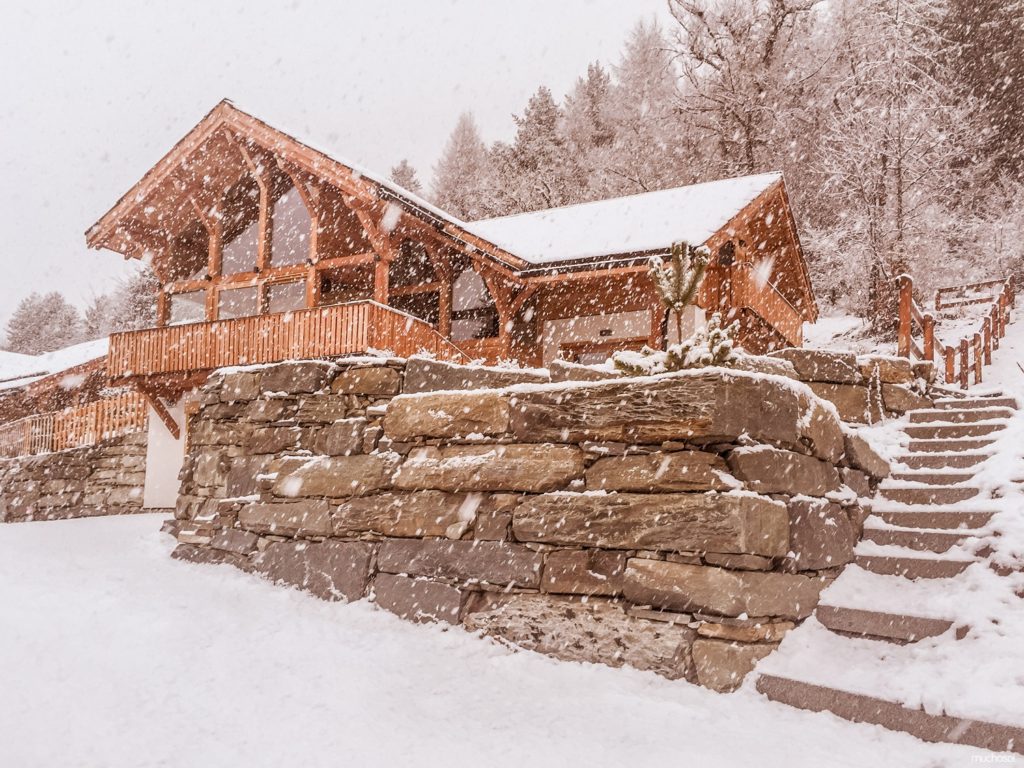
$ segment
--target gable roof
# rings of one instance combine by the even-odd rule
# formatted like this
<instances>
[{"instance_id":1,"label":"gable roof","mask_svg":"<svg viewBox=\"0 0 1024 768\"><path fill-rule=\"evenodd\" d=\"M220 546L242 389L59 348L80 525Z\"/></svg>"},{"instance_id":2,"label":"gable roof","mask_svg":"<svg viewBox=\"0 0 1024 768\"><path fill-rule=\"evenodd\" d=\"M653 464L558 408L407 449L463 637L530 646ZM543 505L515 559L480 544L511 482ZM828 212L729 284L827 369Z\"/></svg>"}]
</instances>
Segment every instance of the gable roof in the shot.
<instances>
[{"instance_id":1,"label":"gable roof","mask_svg":"<svg viewBox=\"0 0 1024 768\"><path fill-rule=\"evenodd\" d=\"M472 232L534 264L662 250L681 240L697 245L705 242L763 192L783 178L779 172L728 179L515 215L477 221L468 225Z\"/></svg>"},{"instance_id":2,"label":"gable roof","mask_svg":"<svg viewBox=\"0 0 1024 768\"><path fill-rule=\"evenodd\" d=\"M17 389L78 367L105 357L108 350L109 338L103 338L85 342L36 356L10 353L0 353L0 390Z\"/></svg>"}]
</instances>

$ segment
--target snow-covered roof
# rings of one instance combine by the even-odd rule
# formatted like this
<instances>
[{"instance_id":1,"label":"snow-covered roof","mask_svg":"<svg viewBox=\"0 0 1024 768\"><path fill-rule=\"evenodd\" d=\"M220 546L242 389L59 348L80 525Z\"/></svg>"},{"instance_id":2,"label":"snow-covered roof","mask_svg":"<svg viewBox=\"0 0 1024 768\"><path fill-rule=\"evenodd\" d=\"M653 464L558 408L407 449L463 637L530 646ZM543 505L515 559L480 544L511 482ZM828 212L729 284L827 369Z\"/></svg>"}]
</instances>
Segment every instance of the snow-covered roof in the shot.
<instances>
[{"instance_id":1,"label":"snow-covered roof","mask_svg":"<svg viewBox=\"0 0 1024 768\"><path fill-rule=\"evenodd\" d=\"M108 352L109 338L104 338L85 342L36 356L0 352L0 390L16 389L25 386L48 376L54 375L104 356Z\"/></svg>"},{"instance_id":2,"label":"snow-covered roof","mask_svg":"<svg viewBox=\"0 0 1024 768\"><path fill-rule=\"evenodd\" d=\"M534 264L656 250L669 247L675 241L685 241L695 245L704 243L761 193L781 179L781 173L766 173L611 199L473 222L464 225L470 232Z\"/></svg>"}]
</instances>

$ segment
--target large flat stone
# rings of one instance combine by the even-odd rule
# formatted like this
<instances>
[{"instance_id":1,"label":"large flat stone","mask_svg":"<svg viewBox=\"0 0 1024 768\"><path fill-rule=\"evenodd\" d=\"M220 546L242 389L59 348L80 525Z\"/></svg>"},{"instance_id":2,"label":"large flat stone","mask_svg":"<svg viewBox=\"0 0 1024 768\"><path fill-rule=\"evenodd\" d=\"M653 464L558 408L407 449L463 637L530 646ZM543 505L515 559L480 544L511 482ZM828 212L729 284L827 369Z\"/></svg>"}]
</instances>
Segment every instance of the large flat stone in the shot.
<instances>
[{"instance_id":1,"label":"large flat stone","mask_svg":"<svg viewBox=\"0 0 1024 768\"><path fill-rule=\"evenodd\" d=\"M219 392L219 399L224 402L248 401L256 399L259 395L260 373L256 371L225 373L220 381Z\"/></svg>"},{"instance_id":2,"label":"large flat stone","mask_svg":"<svg viewBox=\"0 0 1024 768\"><path fill-rule=\"evenodd\" d=\"M503 542L475 541L450 541L430 539L391 539L383 542L378 555L378 569L384 572L431 578L440 578L464 581L476 580L496 584L514 584L521 587L535 588L539 585L543 556L524 547Z\"/></svg>"},{"instance_id":3,"label":"large flat stone","mask_svg":"<svg viewBox=\"0 0 1024 768\"><path fill-rule=\"evenodd\" d=\"M736 690L742 683L745 678L754 668L757 662L771 653L778 647L778 643L751 644L712 639L700 638L693 643L692 654L698 681L700 685L719 692L730 692Z\"/></svg>"},{"instance_id":4,"label":"large flat stone","mask_svg":"<svg viewBox=\"0 0 1024 768\"><path fill-rule=\"evenodd\" d=\"M886 411L901 414L912 410L932 408L934 403L931 399L914 391L908 387L896 384L882 383L882 397Z\"/></svg>"},{"instance_id":5,"label":"large flat stone","mask_svg":"<svg viewBox=\"0 0 1024 768\"><path fill-rule=\"evenodd\" d=\"M327 384L333 367L330 363L311 361L281 363L264 369L261 374L260 390L264 393L312 393L323 389Z\"/></svg>"},{"instance_id":6,"label":"large flat stone","mask_svg":"<svg viewBox=\"0 0 1024 768\"><path fill-rule=\"evenodd\" d=\"M623 577L627 558L625 552L612 552L597 550L558 550L547 553L541 583L543 591L551 593L597 596L613 596L621 594Z\"/></svg>"},{"instance_id":7,"label":"large flat stone","mask_svg":"<svg viewBox=\"0 0 1024 768\"><path fill-rule=\"evenodd\" d=\"M282 467L273 483L273 491L275 495L286 498L317 497L337 498L360 495L387 488L397 463L397 456L390 454L376 454L335 457L316 457L297 465L293 463L287 469Z\"/></svg>"},{"instance_id":8,"label":"large flat stone","mask_svg":"<svg viewBox=\"0 0 1024 768\"><path fill-rule=\"evenodd\" d=\"M811 614L827 581L802 575L771 572L725 570L720 568L637 558L628 561L624 582L624 594L632 603L681 612L696 612L735 617L745 613L749 616L803 619Z\"/></svg>"},{"instance_id":9,"label":"large flat stone","mask_svg":"<svg viewBox=\"0 0 1024 768\"><path fill-rule=\"evenodd\" d=\"M728 455L728 465L735 477L742 481L747 489L762 493L782 493L795 495L802 494L813 496L821 496L839 489L841 482L837 469L830 463L803 454L763 445L737 448Z\"/></svg>"},{"instance_id":10,"label":"large flat stone","mask_svg":"<svg viewBox=\"0 0 1024 768\"><path fill-rule=\"evenodd\" d=\"M523 648L565 660L598 663L616 667L627 665L641 670L652 671L672 679L695 679L690 650L696 632L683 625L652 621L628 616L621 607L601 600L581 601L550 596L514 595L495 609L466 615L464 625L472 631L480 631Z\"/></svg>"},{"instance_id":11,"label":"large flat stone","mask_svg":"<svg viewBox=\"0 0 1024 768\"><path fill-rule=\"evenodd\" d=\"M331 536L332 526L328 503L323 500L302 500L288 503L266 502L256 502L243 506L238 512L238 521L241 528L259 533L293 536Z\"/></svg>"},{"instance_id":12,"label":"large flat stone","mask_svg":"<svg viewBox=\"0 0 1024 768\"><path fill-rule=\"evenodd\" d=\"M854 423L874 423L880 421L884 415L880 399L877 395L873 395L867 386L818 382L809 382L808 385L817 396L832 403L835 407L843 421Z\"/></svg>"},{"instance_id":13,"label":"large flat stone","mask_svg":"<svg viewBox=\"0 0 1024 768\"><path fill-rule=\"evenodd\" d=\"M242 445L247 453L256 455L265 454L277 454L292 450L310 447L306 444L309 440L310 430L295 426L268 426L254 429Z\"/></svg>"},{"instance_id":14,"label":"large flat stone","mask_svg":"<svg viewBox=\"0 0 1024 768\"><path fill-rule=\"evenodd\" d=\"M227 498L249 497L255 495L259 489L259 482L258 478L268 467L272 457L266 456L251 456L249 457L237 457L232 460L231 467L226 477L224 493Z\"/></svg>"},{"instance_id":15,"label":"large flat stone","mask_svg":"<svg viewBox=\"0 0 1024 768\"><path fill-rule=\"evenodd\" d=\"M374 601L379 606L405 619L417 622L442 621L450 623L458 623L467 595L463 590L447 584L423 579L415 579L399 575L380 573L373 580Z\"/></svg>"},{"instance_id":16,"label":"large flat stone","mask_svg":"<svg viewBox=\"0 0 1024 768\"><path fill-rule=\"evenodd\" d=\"M340 372L331 383L331 391L340 394L352 394L379 397L396 395L401 391L402 379L400 372L388 366L369 366L349 368Z\"/></svg>"},{"instance_id":17,"label":"large flat stone","mask_svg":"<svg viewBox=\"0 0 1024 768\"><path fill-rule=\"evenodd\" d=\"M273 581L299 587L323 599L332 600L343 599L349 601L360 599L366 593L374 547L371 543L326 541L321 543L305 542L272 542L253 559L254 569Z\"/></svg>"},{"instance_id":18,"label":"large flat stone","mask_svg":"<svg viewBox=\"0 0 1024 768\"><path fill-rule=\"evenodd\" d=\"M859 538L859 532L854 526L845 510L838 504L824 500L799 499L790 501L788 505L790 517L790 544L797 570L819 570L845 565L853 560L853 550Z\"/></svg>"},{"instance_id":19,"label":"large flat stone","mask_svg":"<svg viewBox=\"0 0 1024 768\"><path fill-rule=\"evenodd\" d=\"M855 353L796 348L788 348L771 353L772 357L783 359L792 364L799 378L804 381L844 383L851 384L860 382L861 378Z\"/></svg>"},{"instance_id":20,"label":"large flat stone","mask_svg":"<svg viewBox=\"0 0 1024 768\"><path fill-rule=\"evenodd\" d=\"M394 478L395 487L406 490L435 489L454 492L467 491L509 491L542 492L566 487L570 482L584 475L584 453L576 446L556 445L514 444L507 445L430 447L412 451L399 469Z\"/></svg>"},{"instance_id":21,"label":"large flat stone","mask_svg":"<svg viewBox=\"0 0 1024 768\"><path fill-rule=\"evenodd\" d=\"M507 397L493 392L458 392L427 395L403 396L396 398L389 403L383 423L386 436L397 441L409 441L421 437L443 438L448 437L460 437L474 434L487 435L500 435L507 431L509 423L509 406Z\"/></svg>"},{"instance_id":22,"label":"large flat stone","mask_svg":"<svg viewBox=\"0 0 1024 768\"><path fill-rule=\"evenodd\" d=\"M716 454L698 451L678 451L666 453L609 457L600 459L586 471L586 482L588 489L598 490L651 492L656 491L687 491L728 490L731 486L726 477L728 469L723 459Z\"/></svg>"},{"instance_id":23,"label":"large flat stone","mask_svg":"<svg viewBox=\"0 0 1024 768\"><path fill-rule=\"evenodd\" d=\"M511 395L511 427L518 440L536 442L622 441L627 443L658 444L668 441L733 442L742 435L803 452L808 452L827 460L836 460L843 450L838 420L812 398L802 384L775 377L765 377L741 372L697 371L640 379L632 378Z\"/></svg>"},{"instance_id":24,"label":"large flat stone","mask_svg":"<svg viewBox=\"0 0 1024 768\"><path fill-rule=\"evenodd\" d=\"M259 537L254 533L233 528L225 528L214 532L210 546L216 549L243 555L247 555L255 551Z\"/></svg>"},{"instance_id":25,"label":"large flat stone","mask_svg":"<svg viewBox=\"0 0 1024 768\"><path fill-rule=\"evenodd\" d=\"M409 393L461 390L495 389L525 383L545 383L550 379L542 371L476 366L464 366L426 358L413 357L407 361L404 392Z\"/></svg>"},{"instance_id":26,"label":"large flat stone","mask_svg":"<svg viewBox=\"0 0 1024 768\"><path fill-rule=\"evenodd\" d=\"M910 384L915 378L912 362L907 358L877 355L865 355L857 359L858 365L865 380L876 379L884 384Z\"/></svg>"},{"instance_id":27,"label":"large flat stone","mask_svg":"<svg viewBox=\"0 0 1024 768\"><path fill-rule=\"evenodd\" d=\"M313 449L315 453L333 456L347 456L361 452L363 443L364 430L367 424L367 419L360 417L355 418L347 418L321 428L313 442Z\"/></svg>"},{"instance_id":28,"label":"large flat stone","mask_svg":"<svg viewBox=\"0 0 1024 768\"><path fill-rule=\"evenodd\" d=\"M635 494L620 493L604 495L576 494L550 494L527 498L516 508L513 518L513 533L518 540L564 545L577 545L621 549L647 549L669 551L705 551L773 556L784 555L788 550L788 519L785 505L770 499L743 494Z\"/></svg>"},{"instance_id":29,"label":"large flat stone","mask_svg":"<svg viewBox=\"0 0 1024 768\"><path fill-rule=\"evenodd\" d=\"M472 498L467 502L467 496L427 490L411 493L385 493L351 499L340 504L334 511L334 535L342 537L358 536L365 534L394 537L407 537L444 536L448 527L460 521L465 515L471 519L475 511Z\"/></svg>"}]
</instances>

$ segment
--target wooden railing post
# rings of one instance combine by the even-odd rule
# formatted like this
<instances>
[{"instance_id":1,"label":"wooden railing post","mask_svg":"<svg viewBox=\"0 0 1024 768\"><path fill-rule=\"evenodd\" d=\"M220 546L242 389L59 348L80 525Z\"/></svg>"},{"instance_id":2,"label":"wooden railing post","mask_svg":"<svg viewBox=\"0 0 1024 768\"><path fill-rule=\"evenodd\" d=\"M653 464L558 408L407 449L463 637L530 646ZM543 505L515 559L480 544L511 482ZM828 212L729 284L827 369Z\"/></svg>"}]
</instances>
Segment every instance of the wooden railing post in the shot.
<instances>
[{"instance_id":1,"label":"wooden railing post","mask_svg":"<svg viewBox=\"0 0 1024 768\"><path fill-rule=\"evenodd\" d=\"M966 390L969 385L969 341L965 338L961 338L959 345L960 354L959 377L959 381L961 388Z\"/></svg>"},{"instance_id":2,"label":"wooden railing post","mask_svg":"<svg viewBox=\"0 0 1024 768\"><path fill-rule=\"evenodd\" d=\"M944 346L945 368L945 381L948 385L954 383L956 379L955 365L956 363L955 358L956 350L951 346Z\"/></svg>"},{"instance_id":3,"label":"wooden railing post","mask_svg":"<svg viewBox=\"0 0 1024 768\"><path fill-rule=\"evenodd\" d=\"M898 356L907 358L911 357L912 311L912 292L913 286L912 279L907 275L902 275L898 278L899 284L898 336Z\"/></svg>"},{"instance_id":4,"label":"wooden railing post","mask_svg":"<svg viewBox=\"0 0 1024 768\"><path fill-rule=\"evenodd\" d=\"M979 385L982 381L982 339L980 333L975 332L972 341L974 360L974 383Z\"/></svg>"},{"instance_id":5,"label":"wooden railing post","mask_svg":"<svg viewBox=\"0 0 1024 768\"><path fill-rule=\"evenodd\" d=\"M935 339L934 335L935 321L933 314L926 313L923 319L923 359L929 362L933 361L935 353Z\"/></svg>"},{"instance_id":6,"label":"wooden railing post","mask_svg":"<svg viewBox=\"0 0 1024 768\"><path fill-rule=\"evenodd\" d=\"M983 320L983 327L982 336L983 340L984 362L985 365L992 365L992 345L991 318L987 316Z\"/></svg>"},{"instance_id":7,"label":"wooden railing post","mask_svg":"<svg viewBox=\"0 0 1024 768\"><path fill-rule=\"evenodd\" d=\"M998 304L991 308L989 315L990 321L992 345L993 350L999 348L1000 331Z\"/></svg>"}]
</instances>

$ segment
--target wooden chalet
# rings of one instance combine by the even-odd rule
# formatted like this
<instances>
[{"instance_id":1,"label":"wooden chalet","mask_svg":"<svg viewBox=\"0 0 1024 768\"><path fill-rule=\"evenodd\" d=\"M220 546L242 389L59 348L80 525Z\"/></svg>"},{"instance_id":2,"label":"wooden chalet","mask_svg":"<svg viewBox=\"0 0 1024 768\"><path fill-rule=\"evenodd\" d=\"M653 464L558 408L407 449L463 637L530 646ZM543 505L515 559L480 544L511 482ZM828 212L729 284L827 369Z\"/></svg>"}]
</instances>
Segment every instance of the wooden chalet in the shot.
<instances>
[{"instance_id":1,"label":"wooden chalet","mask_svg":"<svg viewBox=\"0 0 1024 768\"><path fill-rule=\"evenodd\" d=\"M753 352L800 344L802 322L816 319L816 307L782 176L769 174L471 223L461 222L404 189L353 164L337 160L223 101L182 139L86 233L87 244L150 262L160 282L157 327L112 335L107 366L111 382L138 388L177 441L183 414L173 406L215 368L299 358L326 358L386 350L403 357L423 350L456 361L507 359L538 367L558 356L586 362L621 348L662 347L670 324L647 275L650 256L667 253L674 240L707 245L714 254L690 326L698 324L704 311L725 310L741 321L741 345Z\"/></svg>"}]
</instances>

